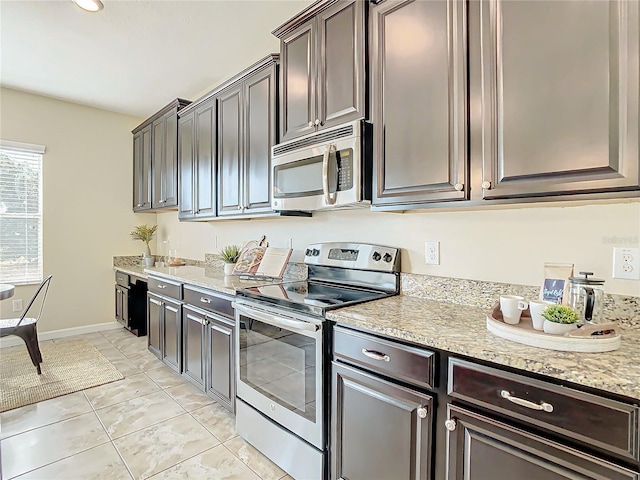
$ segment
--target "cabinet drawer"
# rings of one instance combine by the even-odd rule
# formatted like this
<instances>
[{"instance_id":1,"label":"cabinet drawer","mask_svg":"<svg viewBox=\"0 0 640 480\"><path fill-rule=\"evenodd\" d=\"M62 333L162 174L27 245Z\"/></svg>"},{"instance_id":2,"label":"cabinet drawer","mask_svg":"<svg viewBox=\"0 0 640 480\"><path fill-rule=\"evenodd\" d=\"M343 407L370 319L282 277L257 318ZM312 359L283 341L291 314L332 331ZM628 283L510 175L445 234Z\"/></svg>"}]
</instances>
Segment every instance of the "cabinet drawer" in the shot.
<instances>
[{"instance_id":1,"label":"cabinet drawer","mask_svg":"<svg viewBox=\"0 0 640 480\"><path fill-rule=\"evenodd\" d=\"M115 276L116 284L125 287L129 287L129 275L125 273L118 271L116 271Z\"/></svg>"},{"instance_id":2,"label":"cabinet drawer","mask_svg":"<svg viewBox=\"0 0 640 480\"><path fill-rule=\"evenodd\" d=\"M449 359L448 394L453 398L477 405L516 419L607 450L629 458L639 459L638 406L620 402L515 374L457 359Z\"/></svg>"},{"instance_id":3,"label":"cabinet drawer","mask_svg":"<svg viewBox=\"0 0 640 480\"><path fill-rule=\"evenodd\" d=\"M427 350L423 350L342 328L337 326L334 330L333 349L334 357L348 363L355 364L380 373L428 388L434 388L434 361L435 353Z\"/></svg>"},{"instance_id":4,"label":"cabinet drawer","mask_svg":"<svg viewBox=\"0 0 640 480\"><path fill-rule=\"evenodd\" d=\"M171 297L178 300L182 300L182 284L180 283L164 279L149 276L148 281L148 290L161 295Z\"/></svg>"},{"instance_id":5,"label":"cabinet drawer","mask_svg":"<svg viewBox=\"0 0 640 480\"><path fill-rule=\"evenodd\" d=\"M234 310L232 306L232 298L223 296L205 289L201 289L191 286L184 285L184 299L185 303L232 318L234 317Z\"/></svg>"}]
</instances>

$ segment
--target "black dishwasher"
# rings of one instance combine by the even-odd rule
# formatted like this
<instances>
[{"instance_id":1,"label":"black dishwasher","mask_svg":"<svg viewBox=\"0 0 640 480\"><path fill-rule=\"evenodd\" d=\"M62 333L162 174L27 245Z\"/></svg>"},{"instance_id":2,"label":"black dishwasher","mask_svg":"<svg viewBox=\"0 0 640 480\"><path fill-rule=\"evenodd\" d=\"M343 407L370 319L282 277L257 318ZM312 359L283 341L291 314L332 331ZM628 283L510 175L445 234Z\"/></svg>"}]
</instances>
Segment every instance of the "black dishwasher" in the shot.
<instances>
[{"instance_id":1,"label":"black dishwasher","mask_svg":"<svg viewBox=\"0 0 640 480\"><path fill-rule=\"evenodd\" d=\"M116 270L115 301L115 319L136 336L146 336L146 305L147 283L145 279Z\"/></svg>"}]
</instances>

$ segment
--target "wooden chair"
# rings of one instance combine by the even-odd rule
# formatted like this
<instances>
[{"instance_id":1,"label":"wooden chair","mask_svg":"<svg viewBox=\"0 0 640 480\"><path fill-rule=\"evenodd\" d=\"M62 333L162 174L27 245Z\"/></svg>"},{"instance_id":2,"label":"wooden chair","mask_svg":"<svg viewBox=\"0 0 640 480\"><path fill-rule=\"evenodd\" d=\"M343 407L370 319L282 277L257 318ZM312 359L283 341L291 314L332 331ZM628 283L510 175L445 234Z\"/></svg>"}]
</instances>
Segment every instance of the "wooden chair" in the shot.
<instances>
[{"instance_id":1,"label":"wooden chair","mask_svg":"<svg viewBox=\"0 0 640 480\"><path fill-rule=\"evenodd\" d=\"M37 368L37 373L41 375L41 370L42 356L39 347L37 335L37 323L42 313L52 275L48 275L42 282L29 302L20 318L8 319L0 319L0 338L11 335L15 335L23 339L25 343L34 366ZM36 316L28 316L29 311L38 309L39 304L39 309Z\"/></svg>"}]
</instances>

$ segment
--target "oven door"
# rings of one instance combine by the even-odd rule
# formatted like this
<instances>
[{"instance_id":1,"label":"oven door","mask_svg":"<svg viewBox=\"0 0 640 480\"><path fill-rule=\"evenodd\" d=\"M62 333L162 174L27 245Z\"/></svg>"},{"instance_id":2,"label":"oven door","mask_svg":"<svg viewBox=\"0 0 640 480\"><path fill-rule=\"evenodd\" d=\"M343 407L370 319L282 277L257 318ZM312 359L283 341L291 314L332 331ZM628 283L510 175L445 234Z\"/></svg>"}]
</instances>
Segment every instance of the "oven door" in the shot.
<instances>
[{"instance_id":1,"label":"oven door","mask_svg":"<svg viewBox=\"0 0 640 480\"><path fill-rule=\"evenodd\" d=\"M237 383L237 396L257 410L290 431L322 450L323 446L322 353L322 320L303 316L282 314L275 309L259 308L249 304L236 303L237 352L236 359Z\"/></svg>"}]
</instances>

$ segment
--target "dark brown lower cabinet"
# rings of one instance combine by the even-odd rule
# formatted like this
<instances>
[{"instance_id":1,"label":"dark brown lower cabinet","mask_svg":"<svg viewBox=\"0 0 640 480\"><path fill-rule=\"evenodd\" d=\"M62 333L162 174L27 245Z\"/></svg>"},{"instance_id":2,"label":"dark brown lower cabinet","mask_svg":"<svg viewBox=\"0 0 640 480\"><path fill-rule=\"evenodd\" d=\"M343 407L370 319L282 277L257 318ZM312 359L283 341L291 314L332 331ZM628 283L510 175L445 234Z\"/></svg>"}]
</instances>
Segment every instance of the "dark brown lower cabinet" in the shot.
<instances>
[{"instance_id":1,"label":"dark brown lower cabinet","mask_svg":"<svg viewBox=\"0 0 640 480\"><path fill-rule=\"evenodd\" d=\"M205 344L207 319L205 314L201 313L194 309L185 305L183 309L183 343L182 347L183 361L183 375L196 384L204 389L206 368L206 355Z\"/></svg>"},{"instance_id":2,"label":"dark brown lower cabinet","mask_svg":"<svg viewBox=\"0 0 640 480\"><path fill-rule=\"evenodd\" d=\"M147 300L147 317L148 349L160 359L162 358L161 349L162 327L162 300L159 296L148 293Z\"/></svg>"},{"instance_id":3,"label":"dark brown lower cabinet","mask_svg":"<svg viewBox=\"0 0 640 480\"><path fill-rule=\"evenodd\" d=\"M147 315L148 349L171 368L180 373L182 368L181 356L182 344L182 303L178 301L159 295L149 292L147 295Z\"/></svg>"},{"instance_id":4,"label":"dark brown lower cabinet","mask_svg":"<svg viewBox=\"0 0 640 480\"><path fill-rule=\"evenodd\" d=\"M181 350L182 320L181 303L167 299L163 299L163 354L162 359L167 365L175 370L179 373L181 372Z\"/></svg>"},{"instance_id":5,"label":"dark brown lower cabinet","mask_svg":"<svg viewBox=\"0 0 640 480\"><path fill-rule=\"evenodd\" d=\"M216 315L209 315L207 327L208 333L206 339L208 358L207 364L208 368L206 392L229 410L235 412L235 360L234 345L235 324L233 320Z\"/></svg>"},{"instance_id":6,"label":"dark brown lower cabinet","mask_svg":"<svg viewBox=\"0 0 640 480\"><path fill-rule=\"evenodd\" d=\"M183 375L229 410L235 413L235 375L234 352L234 338L235 324L233 320L214 313L195 308L186 304L183 308L183 331L182 335Z\"/></svg>"},{"instance_id":7,"label":"dark brown lower cabinet","mask_svg":"<svg viewBox=\"0 0 640 480\"><path fill-rule=\"evenodd\" d=\"M447 455L446 480L494 480L498 479L543 480L588 479L609 480L638 480L640 475L633 471L567 446L454 405L448 405L447 436Z\"/></svg>"},{"instance_id":8,"label":"dark brown lower cabinet","mask_svg":"<svg viewBox=\"0 0 640 480\"><path fill-rule=\"evenodd\" d=\"M334 362L332 366L332 405L331 478L349 480L422 480L431 478L431 469L433 397L410 388L394 384L353 368Z\"/></svg>"},{"instance_id":9,"label":"dark brown lower cabinet","mask_svg":"<svg viewBox=\"0 0 640 480\"><path fill-rule=\"evenodd\" d=\"M116 284L115 289L115 316L117 321L126 327L128 324L128 319L129 315L128 310L129 296L129 290L126 288Z\"/></svg>"}]
</instances>

